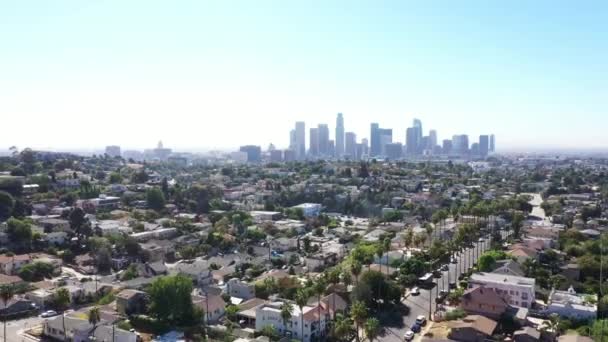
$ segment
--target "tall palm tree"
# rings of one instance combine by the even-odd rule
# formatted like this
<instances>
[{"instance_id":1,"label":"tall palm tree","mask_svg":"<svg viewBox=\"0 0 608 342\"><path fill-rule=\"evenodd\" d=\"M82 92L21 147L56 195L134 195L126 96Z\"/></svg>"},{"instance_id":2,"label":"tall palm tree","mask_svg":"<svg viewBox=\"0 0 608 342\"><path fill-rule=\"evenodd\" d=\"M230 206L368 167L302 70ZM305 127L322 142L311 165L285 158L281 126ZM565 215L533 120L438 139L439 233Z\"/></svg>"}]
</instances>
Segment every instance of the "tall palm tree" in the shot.
<instances>
[{"instance_id":1,"label":"tall palm tree","mask_svg":"<svg viewBox=\"0 0 608 342\"><path fill-rule=\"evenodd\" d=\"M318 320L319 338L321 338L321 307L321 297L324 293L326 289L326 285L325 280L324 278L319 278L315 284L314 283L313 290L314 292L317 296L318 301L317 305L318 315Z\"/></svg>"},{"instance_id":2,"label":"tall palm tree","mask_svg":"<svg viewBox=\"0 0 608 342\"><path fill-rule=\"evenodd\" d=\"M377 318L369 318L365 323L364 329L366 335L370 342L374 342L372 341L379 335L380 329L380 324Z\"/></svg>"},{"instance_id":3,"label":"tall palm tree","mask_svg":"<svg viewBox=\"0 0 608 342\"><path fill-rule=\"evenodd\" d=\"M55 305L62 313L62 320L63 330L64 342L67 338L67 334L65 326L65 311L70 303L71 299L69 291L65 288L61 288L55 293L54 300Z\"/></svg>"},{"instance_id":4,"label":"tall palm tree","mask_svg":"<svg viewBox=\"0 0 608 342\"><path fill-rule=\"evenodd\" d=\"M359 332L361 324L366 320L367 316L367 309L364 303L359 301L357 301L353 303L350 313L352 319L355 323L356 327L356 338L358 342L360 341L360 336Z\"/></svg>"},{"instance_id":5,"label":"tall palm tree","mask_svg":"<svg viewBox=\"0 0 608 342\"><path fill-rule=\"evenodd\" d=\"M287 322L291 320L293 312L293 309L292 304L285 302L281 305L280 311L281 310L280 314L283 321L283 324L286 331L287 326Z\"/></svg>"},{"instance_id":6,"label":"tall palm tree","mask_svg":"<svg viewBox=\"0 0 608 342\"><path fill-rule=\"evenodd\" d=\"M333 288L332 293L333 293L332 298L332 309L333 313L332 316L332 320L335 319L335 296L336 296L335 292L335 288L338 283L339 285L340 279L340 269L336 267L329 272L327 276L328 282L331 283Z\"/></svg>"},{"instance_id":7,"label":"tall palm tree","mask_svg":"<svg viewBox=\"0 0 608 342\"><path fill-rule=\"evenodd\" d=\"M389 257L388 252L390 252L391 248L391 239L387 238L386 237L383 241L383 248L385 253L387 253L387 259L386 264L387 276L391 276L389 274Z\"/></svg>"},{"instance_id":8,"label":"tall palm tree","mask_svg":"<svg viewBox=\"0 0 608 342\"><path fill-rule=\"evenodd\" d=\"M95 308L91 308L88 313L88 319L89 323L93 325L93 329L95 329L97 324L100 320L100 311L98 307L93 307Z\"/></svg>"},{"instance_id":9,"label":"tall palm tree","mask_svg":"<svg viewBox=\"0 0 608 342\"><path fill-rule=\"evenodd\" d=\"M4 285L0 287L0 299L2 300L4 309L5 308L7 308L9 301L13 298L15 293L13 287L9 285ZM4 323L4 342L8 341L7 340L6 329L6 325L7 319L5 316Z\"/></svg>"},{"instance_id":10,"label":"tall palm tree","mask_svg":"<svg viewBox=\"0 0 608 342\"><path fill-rule=\"evenodd\" d=\"M303 309L306 305L308 301L309 297L309 292L304 289L298 289L295 296L295 301L300 310L301 322L301 338L303 342L304 340L304 316Z\"/></svg>"},{"instance_id":11,"label":"tall palm tree","mask_svg":"<svg viewBox=\"0 0 608 342\"><path fill-rule=\"evenodd\" d=\"M358 285L358 281L359 275L360 275L362 270L362 266L360 262L353 260L350 265L350 270L353 275L354 276L356 285Z\"/></svg>"},{"instance_id":12,"label":"tall palm tree","mask_svg":"<svg viewBox=\"0 0 608 342\"><path fill-rule=\"evenodd\" d=\"M337 314L333 325L332 334L335 340L340 341L351 341L353 329L352 330L353 324L352 320L348 317L341 314Z\"/></svg>"}]
</instances>

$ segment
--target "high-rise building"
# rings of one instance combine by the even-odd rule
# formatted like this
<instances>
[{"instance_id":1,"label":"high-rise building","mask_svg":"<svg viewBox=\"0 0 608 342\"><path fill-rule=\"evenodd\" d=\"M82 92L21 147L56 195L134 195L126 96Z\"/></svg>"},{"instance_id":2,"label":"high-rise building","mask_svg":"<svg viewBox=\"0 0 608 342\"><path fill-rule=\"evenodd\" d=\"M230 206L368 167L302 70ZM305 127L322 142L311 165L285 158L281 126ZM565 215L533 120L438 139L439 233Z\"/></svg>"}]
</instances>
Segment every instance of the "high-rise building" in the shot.
<instances>
[{"instance_id":1,"label":"high-rise building","mask_svg":"<svg viewBox=\"0 0 608 342\"><path fill-rule=\"evenodd\" d=\"M329 129L327 124L319 124L318 127L318 136L319 154L326 156L330 155L329 150Z\"/></svg>"},{"instance_id":2,"label":"high-rise building","mask_svg":"<svg viewBox=\"0 0 608 342\"><path fill-rule=\"evenodd\" d=\"M319 155L319 132L318 128L310 128L309 139L309 153L311 156L315 156Z\"/></svg>"},{"instance_id":3,"label":"high-rise building","mask_svg":"<svg viewBox=\"0 0 608 342\"><path fill-rule=\"evenodd\" d=\"M489 151L493 153L495 152L495 136L496 135L492 134L490 135L489 150Z\"/></svg>"},{"instance_id":4,"label":"high-rise building","mask_svg":"<svg viewBox=\"0 0 608 342\"><path fill-rule=\"evenodd\" d=\"M247 162L256 163L261 162L261 148L260 146L252 145L246 145L240 147L239 151L247 154Z\"/></svg>"},{"instance_id":5,"label":"high-rise building","mask_svg":"<svg viewBox=\"0 0 608 342\"><path fill-rule=\"evenodd\" d=\"M386 155L386 148L385 150L386 145L392 143L392 129L379 129L380 139L380 145L381 153L382 155Z\"/></svg>"},{"instance_id":6,"label":"high-rise building","mask_svg":"<svg viewBox=\"0 0 608 342\"><path fill-rule=\"evenodd\" d=\"M489 151L489 136L487 135L480 135L479 138L479 154L481 157L485 157L488 155Z\"/></svg>"},{"instance_id":7,"label":"high-rise building","mask_svg":"<svg viewBox=\"0 0 608 342\"><path fill-rule=\"evenodd\" d=\"M452 140L446 139L444 139L442 145L442 153L444 154L448 154L452 153Z\"/></svg>"},{"instance_id":8,"label":"high-rise building","mask_svg":"<svg viewBox=\"0 0 608 342\"><path fill-rule=\"evenodd\" d=\"M417 153L417 130L413 127L411 127L406 129L406 150L409 155L412 155Z\"/></svg>"},{"instance_id":9,"label":"high-rise building","mask_svg":"<svg viewBox=\"0 0 608 342\"><path fill-rule=\"evenodd\" d=\"M284 161L288 162L295 161L296 159L295 150L289 149L285 150L284 150L283 156L284 154Z\"/></svg>"},{"instance_id":10,"label":"high-rise building","mask_svg":"<svg viewBox=\"0 0 608 342\"><path fill-rule=\"evenodd\" d=\"M360 159L364 155L369 156L370 153L369 142L367 138L363 138L361 141L361 149L360 154L358 150L357 154L357 158Z\"/></svg>"},{"instance_id":11,"label":"high-rise building","mask_svg":"<svg viewBox=\"0 0 608 342\"><path fill-rule=\"evenodd\" d=\"M296 122L295 131L295 144L294 148L296 157L296 159L301 160L305 158L306 154L305 123L300 121Z\"/></svg>"},{"instance_id":12,"label":"high-rise building","mask_svg":"<svg viewBox=\"0 0 608 342\"><path fill-rule=\"evenodd\" d=\"M289 141L289 148L293 150L296 150L297 143L296 136L296 131L297 130L294 129L290 130Z\"/></svg>"},{"instance_id":13,"label":"high-rise building","mask_svg":"<svg viewBox=\"0 0 608 342\"><path fill-rule=\"evenodd\" d=\"M371 125L370 138L370 151L369 155L372 157L379 155L380 155L381 151L380 137L380 133L379 131L380 129L378 123L372 123Z\"/></svg>"},{"instance_id":14,"label":"high-rise building","mask_svg":"<svg viewBox=\"0 0 608 342\"><path fill-rule=\"evenodd\" d=\"M437 136L437 131L435 130L430 130L429 133L429 146L427 147L430 151L434 151L438 143Z\"/></svg>"},{"instance_id":15,"label":"high-rise building","mask_svg":"<svg viewBox=\"0 0 608 342\"><path fill-rule=\"evenodd\" d=\"M469 151L469 144L468 135L454 135L452 139L452 152L460 154L467 154Z\"/></svg>"},{"instance_id":16,"label":"high-rise building","mask_svg":"<svg viewBox=\"0 0 608 342\"><path fill-rule=\"evenodd\" d=\"M341 158L344 154L345 153L344 128L344 121L342 113L338 113L337 116L336 122L335 137L335 155L337 158Z\"/></svg>"},{"instance_id":17,"label":"high-rise building","mask_svg":"<svg viewBox=\"0 0 608 342\"><path fill-rule=\"evenodd\" d=\"M106 154L110 157L120 157L121 155L121 150L120 146L114 145L110 145L112 146L106 146L105 150L105 154Z\"/></svg>"},{"instance_id":18,"label":"high-rise building","mask_svg":"<svg viewBox=\"0 0 608 342\"><path fill-rule=\"evenodd\" d=\"M413 119L413 127L415 131L416 141L416 151L417 153L421 153L424 148L425 148L423 144L422 145L423 131L421 120L417 119Z\"/></svg>"},{"instance_id":19,"label":"high-rise building","mask_svg":"<svg viewBox=\"0 0 608 342\"><path fill-rule=\"evenodd\" d=\"M393 160L401 159L403 150L403 147L401 143L389 143L385 145L385 155L388 159Z\"/></svg>"},{"instance_id":20,"label":"high-rise building","mask_svg":"<svg viewBox=\"0 0 608 342\"><path fill-rule=\"evenodd\" d=\"M472 156L479 156L480 154L480 147L479 143L475 143L471 144L470 152Z\"/></svg>"},{"instance_id":21,"label":"high-rise building","mask_svg":"<svg viewBox=\"0 0 608 342\"><path fill-rule=\"evenodd\" d=\"M273 162L279 162L283 161L283 151L281 150L276 150L276 149L270 151L270 161Z\"/></svg>"},{"instance_id":22,"label":"high-rise building","mask_svg":"<svg viewBox=\"0 0 608 342\"><path fill-rule=\"evenodd\" d=\"M355 146L357 145L356 140L356 134L353 132L346 132L345 135L345 145L344 158L348 158L353 160L358 159L356 151L357 147Z\"/></svg>"}]
</instances>

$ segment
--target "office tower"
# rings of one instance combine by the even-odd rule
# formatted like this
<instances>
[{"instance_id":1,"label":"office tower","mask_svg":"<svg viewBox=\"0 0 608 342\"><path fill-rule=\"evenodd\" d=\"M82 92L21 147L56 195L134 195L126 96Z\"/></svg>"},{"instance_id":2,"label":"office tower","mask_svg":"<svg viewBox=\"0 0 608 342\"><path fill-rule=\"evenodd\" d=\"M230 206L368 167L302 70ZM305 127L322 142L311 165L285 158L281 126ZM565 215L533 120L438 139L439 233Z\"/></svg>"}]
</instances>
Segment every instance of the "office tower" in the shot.
<instances>
[{"instance_id":1,"label":"office tower","mask_svg":"<svg viewBox=\"0 0 608 342\"><path fill-rule=\"evenodd\" d=\"M260 146L250 145L246 145L240 147L239 151L247 154L247 162L256 163L261 162L261 148Z\"/></svg>"},{"instance_id":2,"label":"office tower","mask_svg":"<svg viewBox=\"0 0 608 342\"><path fill-rule=\"evenodd\" d=\"M356 140L356 134L353 132L346 132L345 135L345 146L344 157L347 158L354 160L357 159L356 146L357 145Z\"/></svg>"},{"instance_id":3,"label":"office tower","mask_svg":"<svg viewBox=\"0 0 608 342\"><path fill-rule=\"evenodd\" d=\"M386 155L386 151L385 149L386 145L392 143L392 129L379 129L380 141L380 145L381 153L382 155Z\"/></svg>"},{"instance_id":4,"label":"office tower","mask_svg":"<svg viewBox=\"0 0 608 342\"><path fill-rule=\"evenodd\" d=\"M403 147L401 143L389 143L385 145L385 154L388 159L393 160L401 159L403 150Z\"/></svg>"},{"instance_id":5,"label":"office tower","mask_svg":"<svg viewBox=\"0 0 608 342\"><path fill-rule=\"evenodd\" d=\"M406 150L409 155L411 155L416 154L417 148L417 132L415 128L411 127L406 129Z\"/></svg>"},{"instance_id":6,"label":"office tower","mask_svg":"<svg viewBox=\"0 0 608 342\"><path fill-rule=\"evenodd\" d=\"M492 134L490 135L489 150L491 153L495 152L495 136L496 135Z\"/></svg>"},{"instance_id":7,"label":"office tower","mask_svg":"<svg viewBox=\"0 0 608 342\"><path fill-rule=\"evenodd\" d=\"M444 139L442 145L442 153L444 154L448 154L452 153L452 140L446 139Z\"/></svg>"},{"instance_id":8,"label":"office tower","mask_svg":"<svg viewBox=\"0 0 608 342\"><path fill-rule=\"evenodd\" d=\"M480 156L481 154L480 148L480 144L478 143L473 143L471 146L470 151L472 156Z\"/></svg>"},{"instance_id":9,"label":"office tower","mask_svg":"<svg viewBox=\"0 0 608 342\"><path fill-rule=\"evenodd\" d=\"M301 160L305 158L306 154L306 150L305 127L305 123L300 121L296 122L295 133L295 149L296 159Z\"/></svg>"},{"instance_id":10,"label":"office tower","mask_svg":"<svg viewBox=\"0 0 608 342\"><path fill-rule=\"evenodd\" d=\"M464 154L468 153L469 149L469 146L468 135L454 135L452 139L452 152L460 154Z\"/></svg>"},{"instance_id":11,"label":"office tower","mask_svg":"<svg viewBox=\"0 0 608 342\"><path fill-rule=\"evenodd\" d=\"M296 136L296 131L297 130L294 129L290 130L289 141L289 148L295 150L296 150L297 143Z\"/></svg>"},{"instance_id":12,"label":"office tower","mask_svg":"<svg viewBox=\"0 0 608 342\"><path fill-rule=\"evenodd\" d=\"M162 141L159 141L157 148L156 148L152 150L152 154L153 158L157 158L162 161L168 160L167 159L172 152L172 150L168 148L164 148Z\"/></svg>"},{"instance_id":13,"label":"office tower","mask_svg":"<svg viewBox=\"0 0 608 342\"><path fill-rule=\"evenodd\" d=\"M369 156L370 152L369 146L369 142L367 138L363 138L361 141L361 153L358 152L357 155L358 159L362 159L360 158L364 155Z\"/></svg>"},{"instance_id":14,"label":"office tower","mask_svg":"<svg viewBox=\"0 0 608 342\"><path fill-rule=\"evenodd\" d=\"M432 151L434 151L438 143L437 136L437 131L435 130L430 130L429 135L429 145L427 148Z\"/></svg>"},{"instance_id":15,"label":"office tower","mask_svg":"<svg viewBox=\"0 0 608 342\"><path fill-rule=\"evenodd\" d=\"M328 156L335 156L335 144L334 140L329 140L328 146L328 150L326 154Z\"/></svg>"},{"instance_id":16,"label":"office tower","mask_svg":"<svg viewBox=\"0 0 608 342\"><path fill-rule=\"evenodd\" d=\"M283 161L283 151L279 150L271 150L270 153L270 161L273 162L279 162Z\"/></svg>"},{"instance_id":17,"label":"office tower","mask_svg":"<svg viewBox=\"0 0 608 342\"><path fill-rule=\"evenodd\" d=\"M416 140L416 151L417 153L421 153L424 148L424 145L422 144L423 132L422 124L420 120L418 119L413 119L413 127L415 132Z\"/></svg>"},{"instance_id":18,"label":"office tower","mask_svg":"<svg viewBox=\"0 0 608 342\"><path fill-rule=\"evenodd\" d=\"M329 129L327 124L319 124L318 127L318 142L319 154L321 155L325 155L325 156L329 155Z\"/></svg>"},{"instance_id":19,"label":"office tower","mask_svg":"<svg viewBox=\"0 0 608 342\"><path fill-rule=\"evenodd\" d=\"M283 158L285 162L289 162L297 160L296 159L296 157L295 150L289 149L283 151L284 158Z\"/></svg>"},{"instance_id":20,"label":"office tower","mask_svg":"<svg viewBox=\"0 0 608 342\"><path fill-rule=\"evenodd\" d=\"M487 135L480 135L479 138L479 154L481 157L485 157L488 155L489 149L489 136Z\"/></svg>"},{"instance_id":21,"label":"office tower","mask_svg":"<svg viewBox=\"0 0 608 342\"><path fill-rule=\"evenodd\" d=\"M106 146L105 150L105 154L106 154L110 157L120 157L121 155L121 150L120 146L114 145L110 145L112 146Z\"/></svg>"},{"instance_id":22,"label":"office tower","mask_svg":"<svg viewBox=\"0 0 608 342\"><path fill-rule=\"evenodd\" d=\"M344 122L342 113L338 113L337 116L336 122L335 137L335 156L340 159L344 154L345 150L344 133L345 135L344 128Z\"/></svg>"},{"instance_id":23,"label":"office tower","mask_svg":"<svg viewBox=\"0 0 608 342\"><path fill-rule=\"evenodd\" d=\"M379 130L380 130L378 123L372 123L371 125L370 140L370 151L369 155L373 157L381 154L381 150L380 138L380 134Z\"/></svg>"},{"instance_id":24,"label":"office tower","mask_svg":"<svg viewBox=\"0 0 608 342\"><path fill-rule=\"evenodd\" d=\"M310 129L309 144L309 154L312 156L317 156L319 153L319 132L318 128L312 128Z\"/></svg>"}]
</instances>

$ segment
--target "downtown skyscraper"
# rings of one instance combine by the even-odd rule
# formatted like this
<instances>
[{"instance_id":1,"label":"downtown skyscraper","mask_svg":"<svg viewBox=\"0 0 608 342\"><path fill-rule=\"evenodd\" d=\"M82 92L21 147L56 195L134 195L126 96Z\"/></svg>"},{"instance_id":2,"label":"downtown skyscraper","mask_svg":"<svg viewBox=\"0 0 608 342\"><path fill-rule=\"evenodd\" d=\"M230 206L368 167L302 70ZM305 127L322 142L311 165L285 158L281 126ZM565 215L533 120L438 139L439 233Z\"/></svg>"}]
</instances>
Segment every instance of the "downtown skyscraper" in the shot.
<instances>
[{"instance_id":1,"label":"downtown skyscraper","mask_svg":"<svg viewBox=\"0 0 608 342\"><path fill-rule=\"evenodd\" d=\"M295 146L293 148L295 152L295 156L297 160L301 160L305 159L306 153L306 140L305 123L301 121L296 122L294 137Z\"/></svg>"},{"instance_id":2,"label":"downtown skyscraper","mask_svg":"<svg viewBox=\"0 0 608 342\"><path fill-rule=\"evenodd\" d=\"M344 127L344 121L342 113L338 113L336 118L335 141L335 157L340 158L345 154L345 149L344 134L345 136Z\"/></svg>"}]
</instances>

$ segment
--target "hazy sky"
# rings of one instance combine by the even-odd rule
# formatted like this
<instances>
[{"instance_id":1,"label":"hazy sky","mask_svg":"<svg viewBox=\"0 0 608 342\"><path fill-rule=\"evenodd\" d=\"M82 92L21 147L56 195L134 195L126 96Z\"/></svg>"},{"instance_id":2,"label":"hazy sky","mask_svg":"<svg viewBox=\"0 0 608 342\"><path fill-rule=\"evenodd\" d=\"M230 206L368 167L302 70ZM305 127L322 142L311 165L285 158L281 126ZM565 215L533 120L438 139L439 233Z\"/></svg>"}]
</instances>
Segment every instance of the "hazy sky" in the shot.
<instances>
[{"instance_id":1,"label":"hazy sky","mask_svg":"<svg viewBox=\"0 0 608 342\"><path fill-rule=\"evenodd\" d=\"M414 117L421 118L425 132L437 128L440 140L458 133L496 133L498 148L545 147L608 147L608 1L402 1L149 1L47 1L0 1L0 151L14 144L19 147L92 149L115 143L127 148L153 147L160 138L168 148L227 148L249 143L287 147L289 131L297 120L305 120L308 128L319 123L329 123L332 140L336 113L344 112L346 131L355 131L358 138L368 137L370 121L393 130L393 140L403 142L405 131Z\"/></svg>"}]
</instances>

